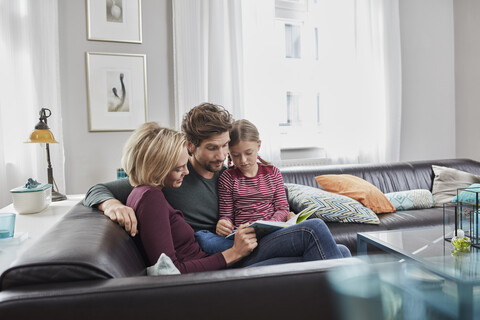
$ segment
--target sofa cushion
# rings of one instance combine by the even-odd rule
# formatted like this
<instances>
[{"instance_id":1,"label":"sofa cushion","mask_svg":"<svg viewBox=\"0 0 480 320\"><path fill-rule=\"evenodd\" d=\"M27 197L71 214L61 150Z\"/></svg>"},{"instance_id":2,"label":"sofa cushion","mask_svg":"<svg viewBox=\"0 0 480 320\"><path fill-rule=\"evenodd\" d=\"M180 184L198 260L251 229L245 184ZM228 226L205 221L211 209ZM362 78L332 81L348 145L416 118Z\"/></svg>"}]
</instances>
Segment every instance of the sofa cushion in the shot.
<instances>
[{"instance_id":1,"label":"sofa cushion","mask_svg":"<svg viewBox=\"0 0 480 320\"><path fill-rule=\"evenodd\" d=\"M390 201L397 211L405 210L420 209L424 209L433 207L434 201L433 196L430 190L422 189L416 189L414 190L410 190L388 193L385 194L386 198Z\"/></svg>"},{"instance_id":2,"label":"sofa cushion","mask_svg":"<svg viewBox=\"0 0 480 320\"><path fill-rule=\"evenodd\" d=\"M27 285L46 283L65 282L123 277L139 275L145 275L145 261L133 239L117 224L101 213L98 209L88 208L79 203L75 206L55 225L43 236L34 243L16 260L12 266L3 273L0 279L0 290Z\"/></svg>"},{"instance_id":3,"label":"sofa cushion","mask_svg":"<svg viewBox=\"0 0 480 320\"><path fill-rule=\"evenodd\" d=\"M376 213L384 213L395 212L395 208L378 188L369 182L357 176L346 174L342 174L340 175L323 175L315 177L315 179L320 186L325 190L342 195L347 196L358 201Z\"/></svg>"},{"instance_id":4,"label":"sofa cushion","mask_svg":"<svg viewBox=\"0 0 480 320\"><path fill-rule=\"evenodd\" d=\"M432 165L432 167L434 174L434 179L432 188L432 192L434 199L434 205L437 207L441 207L445 203L451 202L457 194L457 189L462 188L466 188L474 183L480 183L480 176L463 171L447 167Z\"/></svg>"},{"instance_id":5,"label":"sofa cushion","mask_svg":"<svg viewBox=\"0 0 480 320\"><path fill-rule=\"evenodd\" d=\"M285 184L288 191L288 201L291 208L294 212L299 213L307 211L314 211L310 218L319 218L325 221L362 223L369 224L378 224L379 220L375 213L355 200L344 196L332 193L316 188L295 184Z\"/></svg>"}]
</instances>

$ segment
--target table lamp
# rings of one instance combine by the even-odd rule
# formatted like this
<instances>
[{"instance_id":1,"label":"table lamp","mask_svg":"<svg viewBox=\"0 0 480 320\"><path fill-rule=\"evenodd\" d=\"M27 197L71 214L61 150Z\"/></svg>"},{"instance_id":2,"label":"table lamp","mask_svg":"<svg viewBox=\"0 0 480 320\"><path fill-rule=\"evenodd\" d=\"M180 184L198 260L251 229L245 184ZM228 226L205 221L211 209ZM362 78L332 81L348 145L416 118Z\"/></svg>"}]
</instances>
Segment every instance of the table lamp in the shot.
<instances>
[{"instance_id":1,"label":"table lamp","mask_svg":"<svg viewBox=\"0 0 480 320\"><path fill-rule=\"evenodd\" d=\"M47 160L48 166L47 170L48 178L48 183L52 185L52 201L58 201L65 200L68 198L66 196L58 192L58 187L53 177L53 171L50 159L49 143L58 143L55 139L47 124L47 118L51 116L51 111L47 108L42 108L39 113L40 116L39 121L35 127L35 130L31 134L29 140L25 143L45 143L46 145Z\"/></svg>"}]
</instances>

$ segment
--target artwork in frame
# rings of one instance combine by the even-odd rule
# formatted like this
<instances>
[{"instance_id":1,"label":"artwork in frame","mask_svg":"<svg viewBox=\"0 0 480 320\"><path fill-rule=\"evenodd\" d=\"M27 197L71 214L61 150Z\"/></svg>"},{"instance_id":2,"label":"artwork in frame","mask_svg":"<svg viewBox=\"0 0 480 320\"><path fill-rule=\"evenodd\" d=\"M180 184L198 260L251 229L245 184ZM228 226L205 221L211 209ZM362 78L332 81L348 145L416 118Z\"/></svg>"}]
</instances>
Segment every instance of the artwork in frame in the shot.
<instances>
[{"instance_id":1,"label":"artwork in frame","mask_svg":"<svg viewBox=\"0 0 480 320\"><path fill-rule=\"evenodd\" d=\"M142 43L142 30L141 7L141 0L86 0L87 12L87 28L88 40L107 41L119 42Z\"/></svg>"},{"instance_id":2,"label":"artwork in frame","mask_svg":"<svg viewBox=\"0 0 480 320\"><path fill-rule=\"evenodd\" d=\"M147 95L146 90L147 86L146 75L146 55L138 54L130 54L86 52L87 78L88 104L88 117L89 131L131 131L147 121Z\"/></svg>"}]
</instances>

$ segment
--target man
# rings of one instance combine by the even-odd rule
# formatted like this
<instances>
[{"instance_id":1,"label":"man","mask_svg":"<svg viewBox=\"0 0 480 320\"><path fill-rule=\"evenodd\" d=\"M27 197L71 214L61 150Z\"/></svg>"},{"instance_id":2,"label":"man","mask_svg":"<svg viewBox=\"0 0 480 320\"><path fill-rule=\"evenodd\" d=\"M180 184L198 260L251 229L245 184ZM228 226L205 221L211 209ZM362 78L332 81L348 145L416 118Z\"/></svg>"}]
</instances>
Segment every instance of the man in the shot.
<instances>
[{"instance_id":1,"label":"man","mask_svg":"<svg viewBox=\"0 0 480 320\"><path fill-rule=\"evenodd\" d=\"M218 216L218 202L217 185L219 176L224 169L223 163L228 154L229 132L232 127L233 119L230 113L222 107L208 103L204 103L191 109L184 117L182 124L182 131L187 135L187 147L190 156L188 164L189 175L185 176L182 186L178 188L163 188L162 190L168 202L175 208L183 212L186 221L196 232L196 236L205 251L209 251L197 236L205 234L205 230L210 231L209 237L215 236L216 228L221 228L224 232L231 233L234 227L225 220L217 226ZM107 217L123 226L134 237L138 232L136 215L131 208L124 205L132 189L127 178L93 186L87 193L83 205L99 208ZM221 250L218 247L212 250Z\"/></svg>"}]
</instances>

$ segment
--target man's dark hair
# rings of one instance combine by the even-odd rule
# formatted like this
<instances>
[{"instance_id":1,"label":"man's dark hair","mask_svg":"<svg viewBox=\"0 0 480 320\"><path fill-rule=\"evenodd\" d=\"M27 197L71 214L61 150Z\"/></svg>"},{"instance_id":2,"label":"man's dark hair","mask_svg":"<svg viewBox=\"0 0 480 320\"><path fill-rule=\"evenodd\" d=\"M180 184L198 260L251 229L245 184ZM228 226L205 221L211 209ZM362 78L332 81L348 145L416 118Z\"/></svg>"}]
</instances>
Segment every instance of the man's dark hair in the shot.
<instances>
[{"instance_id":1,"label":"man's dark hair","mask_svg":"<svg viewBox=\"0 0 480 320\"><path fill-rule=\"evenodd\" d=\"M182 122L182 131L186 134L187 140L191 142L196 148L200 145L202 141L208 139L213 135L229 132L232 128L233 122L233 117L224 107L209 103L203 103L193 108L187 113L185 115Z\"/></svg>"}]
</instances>

